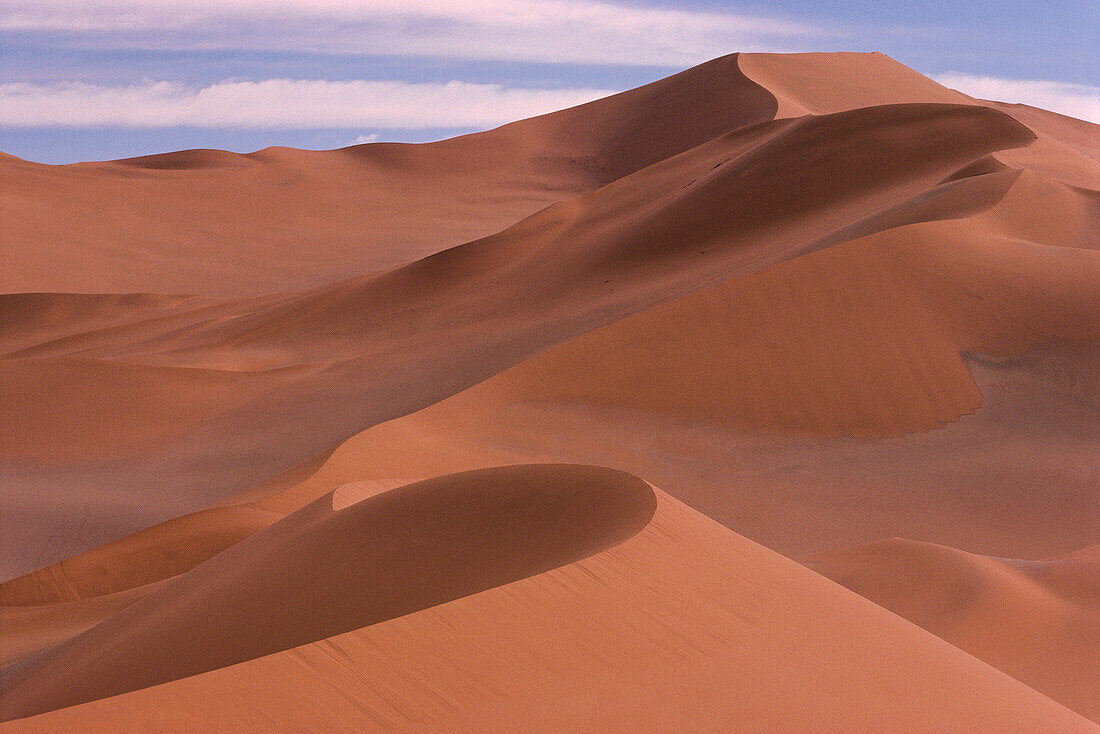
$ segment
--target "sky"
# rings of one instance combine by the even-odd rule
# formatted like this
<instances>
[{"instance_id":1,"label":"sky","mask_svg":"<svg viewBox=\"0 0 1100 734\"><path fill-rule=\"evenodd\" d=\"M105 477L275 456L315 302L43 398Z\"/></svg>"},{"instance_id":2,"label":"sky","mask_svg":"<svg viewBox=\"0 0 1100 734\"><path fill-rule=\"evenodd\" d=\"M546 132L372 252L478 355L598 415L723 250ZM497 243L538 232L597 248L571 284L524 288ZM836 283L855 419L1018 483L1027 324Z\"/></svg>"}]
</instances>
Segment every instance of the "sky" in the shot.
<instances>
[{"instance_id":1,"label":"sky","mask_svg":"<svg viewBox=\"0 0 1100 734\"><path fill-rule=\"evenodd\" d=\"M1095 0L981 0L964 4L956 0L777 0L645 2L626 0L1 0L0 5L0 151L46 164L111 159L189 148L216 148L246 152L274 145L326 149L379 140L421 142L492 127L648 83L714 57L738 51L880 51L952 87L977 97L1032 104L1100 123L1100 3Z\"/></svg>"}]
</instances>

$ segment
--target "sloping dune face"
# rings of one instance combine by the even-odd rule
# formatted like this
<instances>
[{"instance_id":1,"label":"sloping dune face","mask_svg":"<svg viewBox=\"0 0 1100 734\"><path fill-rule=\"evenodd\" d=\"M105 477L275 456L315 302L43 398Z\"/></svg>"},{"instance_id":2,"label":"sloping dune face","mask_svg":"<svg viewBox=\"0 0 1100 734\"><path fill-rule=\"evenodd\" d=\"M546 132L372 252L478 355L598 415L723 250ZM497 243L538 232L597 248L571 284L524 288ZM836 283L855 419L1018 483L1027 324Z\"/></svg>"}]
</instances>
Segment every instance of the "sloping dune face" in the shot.
<instances>
[{"instance_id":1,"label":"sloping dune face","mask_svg":"<svg viewBox=\"0 0 1100 734\"><path fill-rule=\"evenodd\" d=\"M120 325L76 334L14 351L0 365L15 396L1 404L13 417L26 412L27 395L42 395L42 405L18 442L49 458L28 471L21 456L12 456L13 481L22 491L11 502L59 503L59 488L73 481L119 499L100 541L108 541L131 512L146 513L138 522L150 524L221 498L335 445L360 430L436 402L554 344L679 295L856 236L938 213L911 203L961 167L1002 147L1025 145L1034 138L1026 128L1002 114L972 106L898 105L760 125L727 134L568 202L551 207L499 234L458 247L381 275L356 278L307 292L228 301L137 321L118 315ZM166 505L125 501L127 492L147 497L146 480L156 471ZM58 401L47 387L51 379L69 385L78 379L88 392ZM118 437L113 454L95 452L103 435ZM806 164L802 151L824 146L831 153ZM72 404L110 396L106 406ZM97 513L96 508L69 506L63 512ZM178 377L167 389L158 372ZM25 540L11 538L13 553ZM17 332L25 345L25 322ZM29 514L17 504L11 514Z\"/></svg>"},{"instance_id":2,"label":"sloping dune face","mask_svg":"<svg viewBox=\"0 0 1100 734\"><path fill-rule=\"evenodd\" d=\"M336 151L184 152L54 168L0 156L0 207L11 222L0 283L0 713L3 731L1095 731L1099 614L1095 554L1100 528L1100 128L1041 110L966 98L877 53L727 56L648 86L492 131L425 145L374 144Z\"/></svg>"},{"instance_id":3,"label":"sloping dune face","mask_svg":"<svg viewBox=\"0 0 1100 734\"><path fill-rule=\"evenodd\" d=\"M336 516L413 492L419 501L435 503L454 491L484 490L488 479L535 485L552 496L580 477L604 483L594 500L563 490L583 505L562 510L586 527L566 542L592 540L569 551L575 562L500 587L279 654L132 693L23 720L18 731L103 730L142 723L156 729L260 731L275 723L284 730L318 728L335 731L672 731L685 727L694 731L859 731L902 730L1091 731L1085 720L925 632L790 561L740 537L626 474L573 467L519 467L443 478L378 495L336 512ZM399 551L356 566L359 593L368 593L372 576L425 591L404 578L409 572ZM414 543L434 544L441 526L417 527ZM235 606L236 635L261 622ZM604 501L609 525L591 526L588 511ZM337 613L319 598L304 599L317 617ZM468 551L498 563L496 540L484 539L493 545ZM289 597L305 590L290 582L278 585L278 593ZM541 539L537 532L518 541L529 553ZM305 511L328 510L328 497ZM494 526L507 534L507 522L497 517ZM198 576L202 566L176 583ZM610 540L612 547L588 556Z\"/></svg>"},{"instance_id":4,"label":"sloping dune face","mask_svg":"<svg viewBox=\"0 0 1100 734\"><path fill-rule=\"evenodd\" d=\"M7 264L0 276L0 292L74 291L83 293L142 292L243 295L302 288L400 265L462 242L497 231L527 215L700 144L735 127L773 118L775 98L741 73L733 55L633 91L486 132L425 145L381 143L323 152L273 148L245 155L216 151L188 151L110 162L48 167L11 158L0 159L0 210L6 229L0 256Z\"/></svg>"},{"instance_id":5,"label":"sloping dune face","mask_svg":"<svg viewBox=\"0 0 1100 734\"><path fill-rule=\"evenodd\" d=\"M944 87L882 54L743 54L738 64L747 77L771 91L777 99L777 117L796 117L808 114L821 114L867 106L905 102L923 102L986 105L1004 111L1028 125L1038 136L1036 143L1023 150L1002 152L997 157L1013 166L1027 168L1072 185L1093 189L1100 187L1100 176L1095 165L1100 158L1100 149L1096 141L1095 125L1033 108L980 101Z\"/></svg>"},{"instance_id":6,"label":"sloping dune face","mask_svg":"<svg viewBox=\"0 0 1100 734\"><path fill-rule=\"evenodd\" d=\"M226 666L377 623L567 564L621 542L645 527L655 510L655 498L647 483L611 469L543 465L537 469L502 467L429 480L336 509L331 496L322 498L186 573L87 632L4 671L0 700L6 715L18 717L105 697Z\"/></svg>"},{"instance_id":7,"label":"sloping dune face","mask_svg":"<svg viewBox=\"0 0 1100 734\"><path fill-rule=\"evenodd\" d=\"M893 539L819 555L806 561L811 568L1003 670L1094 720L1100 718L1100 705L1095 694L1100 687L1100 675L1094 662L1100 657L1100 563L1086 555L1092 548L1078 555L1040 561L993 558L926 543Z\"/></svg>"}]
</instances>

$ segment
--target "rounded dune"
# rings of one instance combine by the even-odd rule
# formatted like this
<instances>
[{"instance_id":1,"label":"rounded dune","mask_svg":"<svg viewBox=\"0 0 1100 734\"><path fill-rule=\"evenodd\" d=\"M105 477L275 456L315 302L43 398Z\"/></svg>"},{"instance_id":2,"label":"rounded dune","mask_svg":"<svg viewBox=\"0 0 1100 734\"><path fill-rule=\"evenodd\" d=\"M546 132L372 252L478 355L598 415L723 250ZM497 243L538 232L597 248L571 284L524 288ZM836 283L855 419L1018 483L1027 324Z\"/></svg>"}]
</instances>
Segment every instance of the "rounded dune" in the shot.
<instances>
[{"instance_id":1,"label":"rounded dune","mask_svg":"<svg viewBox=\"0 0 1100 734\"><path fill-rule=\"evenodd\" d=\"M647 483L616 470L566 464L494 468L438 478L391 490L335 511L329 495L246 539L159 588L86 632L17 662L0 673L0 707L6 718L16 718L117 694L216 669L401 616L570 563L624 541L644 527L655 510L654 494Z\"/></svg>"},{"instance_id":2,"label":"rounded dune","mask_svg":"<svg viewBox=\"0 0 1100 734\"><path fill-rule=\"evenodd\" d=\"M234 732L315 729L338 731L672 731L876 732L885 729L908 731L1092 732L1096 727L1065 708L915 626L788 559L744 539L635 479L630 514L642 498L645 511L608 548L542 573L291 650L157 686L8 723L0 731L215 729ZM445 492L447 483L478 472L413 486ZM584 471L622 484L625 475L590 469ZM532 476L532 467L508 470Z\"/></svg>"}]
</instances>

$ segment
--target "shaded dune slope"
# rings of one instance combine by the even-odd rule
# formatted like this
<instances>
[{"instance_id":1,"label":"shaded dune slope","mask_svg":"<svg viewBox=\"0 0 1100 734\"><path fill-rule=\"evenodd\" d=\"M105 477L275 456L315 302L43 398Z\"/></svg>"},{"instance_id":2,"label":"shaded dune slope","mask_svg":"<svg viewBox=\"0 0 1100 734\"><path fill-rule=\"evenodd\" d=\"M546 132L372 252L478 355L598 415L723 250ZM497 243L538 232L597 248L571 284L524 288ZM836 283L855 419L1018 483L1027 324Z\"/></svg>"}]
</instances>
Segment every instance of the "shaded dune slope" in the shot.
<instances>
[{"instance_id":1,"label":"shaded dune slope","mask_svg":"<svg viewBox=\"0 0 1100 734\"><path fill-rule=\"evenodd\" d=\"M503 286L514 280L519 284L501 293L478 293L482 299L511 304L520 286L533 298L557 300L562 306L577 299L579 289L593 287L591 310L629 312L712 282L886 227L946 216L959 204L938 207L925 204L939 192L935 184L989 152L1029 144L1035 136L1006 116L981 108L899 104L754 126L725 135L589 194L549 208L496 235L453 248L382 275L355 278L307 292L198 308L194 325L177 318L148 320L82 334L9 354L21 357L61 354L151 360L150 353L171 350L175 364L209 345L247 354L250 348L286 349L296 360L257 360L259 368L352 357L359 351L362 330L400 310L408 310L420 295L409 292L411 283L433 288L437 298L455 301L490 282ZM607 276L616 276L615 288L602 288ZM822 154L806 161L805 150L820 150ZM338 353L346 337L351 354ZM963 211L974 206L963 198ZM320 349L310 354L311 341Z\"/></svg>"},{"instance_id":2,"label":"shaded dune slope","mask_svg":"<svg viewBox=\"0 0 1100 734\"><path fill-rule=\"evenodd\" d=\"M820 435L897 435L936 428L980 407L982 397L961 355L964 351L1004 356L1041 349L1088 350L1100 343L1100 327L1091 315L1100 311L1100 259L1094 251L1046 247L1022 238L1019 229L1001 221L1000 211L1015 212L1017 201L1002 202L971 218L905 226L797 258L664 304L583 335L502 374L493 384L503 403L545 400L651 411L733 424L747 430ZM1049 204L1017 180L1007 192L1000 181L989 181L1001 196L1030 199L1035 206ZM1073 201L1057 218L1064 226L1048 240L1072 242L1076 236Z\"/></svg>"},{"instance_id":3,"label":"shaded dune slope","mask_svg":"<svg viewBox=\"0 0 1100 734\"><path fill-rule=\"evenodd\" d=\"M341 731L481 731L506 729L519 720L527 731L598 730L665 731L686 726L695 731L768 730L777 731L877 731L886 726L905 730L1090 731L1092 726L1062 707L912 625L785 558L741 538L658 491L653 510L653 492L645 484L605 470L586 469L638 489L616 514L634 516L646 527L614 523L611 547L553 570L288 651L146 689L9 723L4 731L102 730L132 727L255 731L273 726ZM545 468L508 469L515 478L537 479ZM335 513L335 517L386 498L386 492ZM440 478L425 502L457 478ZM247 614L239 624L263 623ZM188 575L194 578L220 556ZM891 692L870 697L869 689Z\"/></svg>"},{"instance_id":4,"label":"shaded dune slope","mask_svg":"<svg viewBox=\"0 0 1100 734\"><path fill-rule=\"evenodd\" d=\"M1095 731L1095 700L1100 610L1095 544L1100 534L1100 324L1100 159L1096 126L1029 107L970 99L878 54L730 55L646 87L487 132L424 145L373 144L335 151L190 151L105 163L47 167L0 155L0 208L13 221L0 288L0 297L0 580L0 719L0 731L194 730L473 731L573 731Z\"/></svg>"},{"instance_id":5,"label":"shaded dune slope","mask_svg":"<svg viewBox=\"0 0 1100 734\"><path fill-rule=\"evenodd\" d=\"M239 295L303 288L407 263L441 249L494 232L550 204L590 190L740 126L774 118L775 98L739 72L736 55L719 59L658 82L584 105L515 123L490 131L423 145L376 143L333 151L303 151L276 147L245 155L216 151L186 151L112 162L48 166L12 159L0 160L0 208L8 228L0 255L8 265L0 276L0 291L158 292Z\"/></svg>"},{"instance_id":6,"label":"shaded dune slope","mask_svg":"<svg viewBox=\"0 0 1100 734\"><path fill-rule=\"evenodd\" d=\"M914 102L984 105L1006 112L1027 125L1037 134L1038 140L1027 148L997 153L997 158L1015 167L1026 167L1071 185L1091 189L1100 189L1100 171L1096 165L1100 158L1097 146L1100 130L1097 125L1029 107L975 99L939 84L883 54L836 53L832 54L744 54L739 57L739 67L746 76L770 91L777 99L777 117L797 117L807 114L821 114L874 105Z\"/></svg>"},{"instance_id":7,"label":"shaded dune slope","mask_svg":"<svg viewBox=\"0 0 1100 734\"><path fill-rule=\"evenodd\" d=\"M153 319L165 319L175 311L192 312L203 300L194 297L148 294L9 293L5 293L0 304L0 349L6 355L44 342L57 340L72 335Z\"/></svg>"},{"instance_id":8,"label":"shaded dune slope","mask_svg":"<svg viewBox=\"0 0 1100 734\"><path fill-rule=\"evenodd\" d=\"M449 476L390 491L337 510L331 496L324 497L163 586L91 630L7 668L0 678L0 708L9 719L109 696L222 667L390 619L579 560L624 541L647 525L656 507L653 492L646 483L616 470L565 465L497 468Z\"/></svg>"},{"instance_id":9,"label":"shaded dune slope","mask_svg":"<svg viewBox=\"0 0 1100 734\"><path fill-rule=\"evenodd\" d=\"M237 542L268 526L285 515L244 504L212 508L178 517L31 573L0 585L0 606L28 606L66 602L115 593L175 576L188 570Z\"/></svg>"},{"instance_id":10,"label":"shaded dune slope","mask_svg":"<svg viewBox=\"0 0 1100 734\"><path fill-rule=\"evenodd\" d=\"M812 569L909 620L1092 719L1100 719L1096 695L1100 681L1095 662L1100 656L1100 564L1094 559L1070 557L1043 561L1024 561L976 555L943 546L900 539L893 539L813 556L804 562Z\"/></svg>"},{"instance_id":11,"label":"shaded dune slope","mask_svg":"<svg viewBox=\"0 0 1100 734\"><path fill-rule=\"evenodd\" d=\"M0 626L5 632L0 638L0 670L36 652L65 641L97 625L155 590L163 582L154 582L148 585L131 587L121 591L65 602L0 607Z\"/></svg>"},{"instance_id":12,"label":"shaded dune slope","mask_svg":"<svg viewBox=\"0 0 1100 734\"><path fill-rule=\"evenodd\" d=\"M114 369L195 368L213 370L210 391L225 400L189 401L186 389L177 398L209 412L178 423L172 441L152 453L133 450L117 460L79 469L83 486L108 485L121 496L155 465L170 506L143 505L145 526L219 499L325 450L370 425L412 412L488 377L538 351L677 296L854 237L913 221L949 216L957 205L929 206L930 190L966 188L968 181L938 183L992 151L1027 144L1034 136L1008 116L980 107L900 104L756 125L717 138L576 199L549 208L496 235L449 250L378 276L357 278L302 293L200 305L190 318L176 308L165 318L113 317L118 325L68 336L8 354L0 368L11 376L0 384L18 388L17 376L41 366L45 376L66 356L88 361L82 378L90 396L109 393ZM107 434L114 428L152 423L142 402L119 395L103 416L62 402L40 414L41 431L23 439L48 455L52 441L61 441L57 454L81 443L70 434ZM39 501L67 481L54 469L18 475L22 495ZM239 390L220 373L255 373L256 394ZM218 453L214 475L195 476L215 446ZM0 401L0 410L21 411L18 401ZM170 420L150 429L151 435L166 435ZM280 367L298 370L277 380ZM304 422L316 427L308 433L297 429ZM68 425L58 436L49 427ZM805 160L808 148L822 153ZM39 565L58 559L39 556Z\"/></svg>"}]
</instances>

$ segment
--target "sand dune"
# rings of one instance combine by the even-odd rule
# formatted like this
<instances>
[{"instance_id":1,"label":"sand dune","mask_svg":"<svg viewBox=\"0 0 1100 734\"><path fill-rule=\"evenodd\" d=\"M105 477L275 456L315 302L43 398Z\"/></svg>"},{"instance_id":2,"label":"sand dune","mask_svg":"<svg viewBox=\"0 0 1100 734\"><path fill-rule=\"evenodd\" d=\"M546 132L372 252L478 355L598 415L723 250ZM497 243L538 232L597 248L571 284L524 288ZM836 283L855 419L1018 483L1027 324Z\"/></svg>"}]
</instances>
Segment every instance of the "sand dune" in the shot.
<instances>
[{"instance_id":1,"label":"sand dune","mask_svg":"<svg viewBox=\"0 0 1100 734\"><path fill-rule=\"evenodd\" d=\"M869 106L917 102L967 104L973 102L971 98L941 85L883 54L842 53L828 54L745 54L740 57L739 67L748 78L767 89L778 101L777 118L799 117L808 114L822 114Z\"/></svg>"},{"instance_id":2,"label":"sand dune","mask_svg":"<svg viewBox=\"0 0 1100 734\"><path fill-rule=\"evenodd\" d=\"M131 512L131 531L215 501L324 450L371 425L406 414L467 387L540 350L678 295L879 229L944 215L924 203L942 180L993 150L1027 144L1034 136L1006 115L978 107L899 105L752 126L715 139L571 201L551 207L498 234L454 248L381 275L361 277L301 293L200 305L190 317L175 310L164 318L113 317L122 324L46 342L8 355L7 368L33 371L40 361L74 356L131 371L133 363L215 371L209 392L248 399L242 404L197 400L177 389L179 399L210 412L178 426L173 441L151 454L140 452L68 470L20 471L13 477L22 500L40 506L71 482L113 493L145 492L144 477L156 470L167 504L137 503L111 514L111 528L98 536L89 525L85 536L101 543L113 540ZM39 452L64 452L89 440L53 432L58 422L46 409L42 429L27 436ZM140 426L148 399L112 398L120 424ZM255 372L256 393L236 389L221 374ZM87 548L70 545L33 555L39 565ZM300 370L287 375L277 391L265 385L279 368ZM823 146L832 152L806 165L804 149ZM9 554L28 541L14 536ZM316 427L308 433L298 430L303 421ZM4 382L25 393L17 379ZM69 506L86 518L88 508Z\"/></svg>"},{"instance_id":3,"label":"sand dune","mask_svg":"<svg viewBox=\"0 0 1100 734\"><path fill-rule=\"evenodd\" d=\"M57 728L178 727L249 731L277 722L285 729L319 726L336 730L491 730L510 727L521 710L525 730L555 731L579 729L666 731L683 725L699 731L766 728L778 731L877 731L884 726L916 731L966 729L1090 731L1086 721L904 621L779 556L742 539L660 493L653 518L653 491L624 475L596 469L521 467L439 480L409 488L426 510L448 492L453 499L490 488L489 477L499 478L526 500L561 491L548 478L610 481L601 500L577 489L556 499L569 499L563 522L582 522L594 550L614 537L611 547L555 570L284 653L20 722L21 732ZM404 553L387 553L376 562L347 572L372 574L421 594L424 587L405 579ZM608 518L637 518L608 532L583 511L607 501ZM394 493L384 493L335 513L313 504L338 522L342 513L372 514L369 508ZM258 621L249 615L221 622L247 636ZM872 681L876 689L906 692L903 698L867 696ZM198 577L205 566L177 582L211 583L221 576ZM512 539L529 552L540 546L519 535ZM510 524L498 517L485 526L506 530ZM337 574L350 556L324 567ZM445 523L465 538L470 527ZM430 540L441 528L429 526L421 537ZM306 536L290 536L288 543L309 542ZM509 507L530 516L520 502ZM171 585L156 593L165 599Z\"/></svg>"},{"instance_id":4,"label":"sand dune","mask_svg":"<svg viewBox=\"0 0 1100 734\"><path fill-rule=\"evenodd\" d=\"M93 629L7 668L0 680L0 705L10 719L122 693L226 666L401 616L578 560L620 542L639 531L651 518L656 500L646 483L614 470L566 466L490 469L432 480L382 494L337 510L329 495L239 543L126 608Z\"/></svg>"},{"instance_id":5,"label":"sand dune","mask_svg":"<svg viewBox=\"0 0 1100 734\"><path fill-rule=\"evenodd\" d=\"M63 642L102 622L153 591L158 586L155 582L149 585L130 588L126 590L74 601L0 607L0 626L5 631L0 640L0 667L23 659L32 654Z\"/></svg>"},{"instance_id":6,"label":"sand dune","mask_svg":"<svg viewBox=\"0 0 1100 734\"><path fill-rule=\"evenodd\" d=\"M742 54L738 64L745 76L769 90L778 101L777 117L797 117L807 114L822 114L874 105L914 102L958 104L979 104L1004 111L1027 125L1039 138L1025 149L1001 152L996 157L1015 167L1028 168L1072 185L1092 189L1100 188L1100 172L1095 164L1099 161L1095 125L1030 107L978 100L943 86L882 54L837 53L833 54Z\"/></svg>"},{"instance_id":7,"label":"sand dune","mask_svg":"<svg viewBox=\"0 0 1100 734\"><path fill-rule=\"evenodd\" d=\"M112 594L173 577L190 569L228 547L281 519L282 514L246 506L229 506L212 508L176 518L19 578L0 585L0 606L29 606L71 601Z\"/></svg>"},{"instance_id":8,"label":"sand dune","mask_svg":"<svg viewBox=\"0 0 1100 734\"><path fill-rule=\"evenodd\" d=\"M1100 717L1096 694L1100 681L1095 662L1100 656L1100 565L1093 559L1071 557L1044 561L1024 561L976 555L937 545L894 539L815 556L805 562L813 569L907 619L1094 720Z\"/></svg>"},{"instance_id":9,"label":"sand dune","mask_svg":"<svg viewBox=\"0 0 1100 734\"><path fill-rule=\"evenodd\" d=\"M1095 550L1100 533L1100 167L1097 126L1027 107L966 98L880 54L728 55L643 88L475 135L424 145L373 144L334 151L188 151L58 168L0 156L0 205L11 224L0 258L0 710L4 731L260 730L615 731L1093 731L1097 614Z\"/></svg>"},{"instance_id":10,"label":"sand dune","mask_svg":"<svg viewBox=\"0 0 1100 734\"><path fill-rule=\"evenodd\" d=\"M186 151L111 162L47 166L9 158L0 161L0 205L9 228L0 254L8 264L0 278L0 292L38 291L195 293L209 295L242 295L303 288L404 264L447 247L497 231L527 215L693 147L741 125L773 118L775 98L741 74L735 54L624 94L486 132L424 145L379 143L321 152L271 148L245 155L216 151Z\"/></svg>"},{"instance_id":11,"label":"sand dune","mask_svg":"<svg viewBox=\"0 0 1100 734\"><path fill-rule=\"evenodd\" d=\"M1100 327L1090 315L1100 311L1100 261L1095 252L1036 247L997 226L999 206L969 219L906 226L792 260L752 276L722 283L589 333L502 375L500 388L508 401L550 400L657 411L733 423L752 430L833 435L896 435L932 429L976 410L983 399L960 353L1017 354L1052 345L1086 347L1100 342ZM1050 239L1073 241L1072 215L1056 219L1065 228ZM1019 181L996 194L1014 198ZM1035 229L1034 219L1022 224Z\"/></svg>"}]
</instances>

